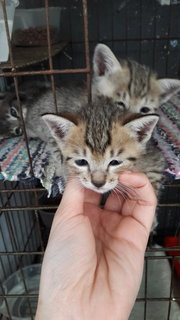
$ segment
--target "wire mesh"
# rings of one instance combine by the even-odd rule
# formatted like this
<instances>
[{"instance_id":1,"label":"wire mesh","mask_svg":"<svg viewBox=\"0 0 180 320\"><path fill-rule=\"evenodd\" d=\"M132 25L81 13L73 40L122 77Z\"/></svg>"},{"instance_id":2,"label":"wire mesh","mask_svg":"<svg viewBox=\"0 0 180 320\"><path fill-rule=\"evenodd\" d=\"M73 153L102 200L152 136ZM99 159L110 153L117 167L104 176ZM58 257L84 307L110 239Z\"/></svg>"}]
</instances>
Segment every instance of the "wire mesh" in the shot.
<instances>
[{"instance_id":1,"label":"wire mesh","mask_svg":"<svg viewBox=\"0 0 180 320\"><path fill-rule=\"evenodd\" d=\"M19 77L46 75L50 77L53 98L56 114L57 112L57 104L55 84L55 76L79 74L86 75L86 83L89 101L91 97L90 60L90 51L95 41L111 42L115 50L120 42L123 53L127 56L130 48L137 45L138 59L142 62L144 55L144 51L151 47L152 67L156 67L157 48L161 40L166 46L165 73L168 74L170 60L171 41L179 41L180 37L171 33L174 8L172 1L166 14L168 15L167 32L160 32L158 36L160 6L156 0L152 2L154 14L150 31L143 29L145 7L142 0L133 2L139 8L139 35L131 33L133 26L130 15L130 0L122 1L114 0L112 6L106 3L103 9L103 1L93 1L91 5L87 0L82 0L80 10L82 14L83 37L82 42L84 50L85 66L65 68L55 68L52 53L51 34L49 20L49 0L43 0L43 6L45 11L47 34L47 65L40 70L30 69L20 70L15 67L12 44L9 31L5 0L1 0L9 49L9 68L3 68L0 77L13 79L14 85L23 126L24 138L26 142L26 147L32 174L33 175L32 161L29 146L19 93L18 81ZM32 320L35 312L38 292L32 293L24 273L26 272L24 268L30 265L37 265L41 263L46 245L53 216L58 205L59 199L53 204L49 202L45 204L41 202L44 189L38 184L23 184L19 182L11 182L5 181L0 183L0 201L1 205L0 218L0 305L4 304L5 314L8 319L13 319L11 307L13 303L13 299L24 298L24 305L18 305ZM156 309L158 304L164 311L162 319L173 320L173 313L180 303L179 280L175 272L175 262L180 261L180 244L172 248L163 246L162 239L166 231L158 230L159 234L151 237L146 253L143 281L143 292L137 299L137 304L142 305L142 315L139 308L138 319L149 319L149 313L152 308ZM159 216L161 216L172 208L173 223L169 233L174 236L179 236L180 232L179 211L179 184L175 183L164 187L171 196L167 199L163 198L159 204ZM167 276L167 280L165 293L153 294L150 289L152 280L151 273L155 275L154 282L158 276L152 262L157 266L164 262L163 269ZM102 30L99 25L98 34L92 37L93 31L92 23L100 25L103 15L109 9L112 15L111 20L112 25L107 37L102 35ZM4 282L18 269L20 273L20 280L23 290L17 293L7 292ZM114 31L115 21L121 17L124 22L122 30ZM79 1L68 1L68 14L69 20L72 14L71 10ZM71 40L71 49L80 43ZM154 246L154 239L158 239L160 246ZM75 26L71 25L71 34ZM134 24L138 20L134 18ZM89 29L91 29L91 33L89 37ZM91 15L87 14L89 9Z\"/></svg>"}]
</instances>

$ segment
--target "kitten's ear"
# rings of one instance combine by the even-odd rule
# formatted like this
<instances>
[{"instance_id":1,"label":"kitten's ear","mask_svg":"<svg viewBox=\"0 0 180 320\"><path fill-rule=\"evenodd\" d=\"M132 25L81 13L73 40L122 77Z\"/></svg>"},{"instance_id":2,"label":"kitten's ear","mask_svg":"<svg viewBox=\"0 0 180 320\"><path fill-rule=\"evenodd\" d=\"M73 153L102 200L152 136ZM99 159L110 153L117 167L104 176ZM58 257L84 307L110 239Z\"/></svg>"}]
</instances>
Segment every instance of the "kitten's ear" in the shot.
<instances>
[{"instance_id":1,"label":"kitten's ear","mask_svg":"<svg viewBox=\"0 0 180 320\"><path fill-rule=\"evenodd\" d=\"M95 49L94 53L93 62L93 68L95 76L104 76L104 75L113 73L117 71L121 70L121 66L119 62L116 58L112 51L111 51L109 47L103 44L98 44Z\"/></svg>"},{"instance_id":2,"label":"kitten's ear","mask_svg":"<svg viewBox=\"0 0 180 320\"><path fill-rule=\"evenodd\" d=\"M65 118L52 114L45 114L47 115L43 115L42 118L45 122L49 128L52 135L56 140L63 140L66 136L70 128L74 127L75 125L74 123L70 121Z\"/></svg>"},{"instance_id":3,"label":"kitten's ear","mask_svg":"<svg viewBox=\"0 0 180 320\"><path fill-rule=\"evenodd\" d=\"M164 103L170 99L176 92L180 91L180 80L172 79L162 79L158 80L158 82L161 90L160 101L160 105Z\"/></svg>"},{"instance_id":4,"label":"kitten's ear","mask_svg":"<svg viewBox=\"0 0 180 320\"><path fill-rule=\"evenodd\" d=\"M147 115L130 121L124 125L126 127L130 129L131 131L132 136L136 137L140 143L141 142L143 144L147 143L147 141L151 138L153 130L159 119L159 116L157 115Z\"/></svg>"}]
</instances>

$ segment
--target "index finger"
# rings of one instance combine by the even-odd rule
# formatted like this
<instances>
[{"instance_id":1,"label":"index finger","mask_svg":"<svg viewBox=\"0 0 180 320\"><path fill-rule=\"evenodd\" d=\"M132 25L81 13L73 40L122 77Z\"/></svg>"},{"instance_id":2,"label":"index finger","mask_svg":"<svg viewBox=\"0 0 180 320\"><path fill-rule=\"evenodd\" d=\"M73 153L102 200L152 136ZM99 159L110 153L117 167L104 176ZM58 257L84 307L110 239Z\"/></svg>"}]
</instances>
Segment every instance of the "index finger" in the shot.
<instances>
[{"instance_id":1,"label":"index finger","mask_svg":"<svg viewBox=\"0 0 180 320\"><path fill-rule=\"evenodd\" d=\"M57 216L61 215L61 218L63 215L67 215L68 218L78 215L83 213L84 197L84 189L82 185L83 184L80 184L79 180L74 178L74 179L69 180L66 186L61 202L56 212L55 216L57 219Z\"/></svg>"}]
</instances>

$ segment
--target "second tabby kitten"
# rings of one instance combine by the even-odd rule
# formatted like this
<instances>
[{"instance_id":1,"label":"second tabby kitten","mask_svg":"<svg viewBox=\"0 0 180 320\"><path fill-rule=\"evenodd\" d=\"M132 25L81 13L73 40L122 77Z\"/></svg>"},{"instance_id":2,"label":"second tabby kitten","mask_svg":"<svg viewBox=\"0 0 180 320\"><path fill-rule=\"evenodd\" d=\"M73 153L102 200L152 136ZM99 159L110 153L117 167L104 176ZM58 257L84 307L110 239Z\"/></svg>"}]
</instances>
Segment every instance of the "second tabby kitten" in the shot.
<instances>
[{"instance_id":1,"label":"second tabby kitten","mask_svg":"<svg viewBox=\"0 0 180 320\"><path fill-rule=\"evenodd\" d=\"M93 97L102 96L109 97L122 109L137 113L147 114L157 112L160 105L169 100L174 93L180 90L180 80L172 79L158 79L157 74L148 67L130 59L117 59L109 47L103 44L98 44L95 49L93 60L94 78L93 76L92 93Z\"/></svg>"}]
</instances>

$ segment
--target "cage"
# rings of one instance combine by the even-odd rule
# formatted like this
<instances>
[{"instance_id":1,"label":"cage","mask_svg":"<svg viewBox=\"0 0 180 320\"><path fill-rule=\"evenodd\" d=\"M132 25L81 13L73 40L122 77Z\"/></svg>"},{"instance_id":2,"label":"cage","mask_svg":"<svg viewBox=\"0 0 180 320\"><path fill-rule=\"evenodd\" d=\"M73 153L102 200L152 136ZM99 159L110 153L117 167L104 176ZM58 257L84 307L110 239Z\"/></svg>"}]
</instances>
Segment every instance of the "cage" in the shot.
<instances>
[{"instance_id":1,"label":"cage","mask_svg":"<svg viewBox=\"0 0 180 320\"><path fill-rule=\"evenodd\" d=\"M129 57L156 70L160 77L178 78L180 74L179 56L180 52L180 1L114 0L110 1L106 0L20 0L17 9L30 9L33 17L33 9L41 8L44 13L45 43L41 46L42 37L39 38L39 43L16 46L9 30L7 12L7 0L1 0L4 23L9 50L9 57L8 61L0 63L0 79L1 91L7 90L13 83L23 127L23 137L0 140L0 159L1 163L0 182L0 200L1 204L0 223L0 319L34 319L38 294L39 277L42 260L55 210L60 202L61 192L64 187L63 181L53 177L54 171L48 170L49 179L45 176L46 158L45 145L41 142L32 144L26 133L26 124L23 118L22 102L20 98L20 85L27 81L50 81L55 110L57 112L56 86L86 84L88 99L91 100L91 63L95 45L100 42L107 44L117 56L124 58ZM158 220L158 225L155 233L150 236L149 243L146 251L143 278L140 290L133 310L130 319L148 320L180 320L180 222L179 199L179 185L178 174L168 168L167 172L169 176L163 186L157 210ZM57 41L53 42L49 14L51 7L61 7L61 17ZM177 92L168 103L168 107L177 109L180 101L180 96ZM177 159L179 154L178 143L174 144L169 140ZM27 41L28 30L33 27L28 25L25 36ZM36 150L43 150L42 154Z\"/></svg>"}]
</instances>

